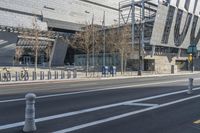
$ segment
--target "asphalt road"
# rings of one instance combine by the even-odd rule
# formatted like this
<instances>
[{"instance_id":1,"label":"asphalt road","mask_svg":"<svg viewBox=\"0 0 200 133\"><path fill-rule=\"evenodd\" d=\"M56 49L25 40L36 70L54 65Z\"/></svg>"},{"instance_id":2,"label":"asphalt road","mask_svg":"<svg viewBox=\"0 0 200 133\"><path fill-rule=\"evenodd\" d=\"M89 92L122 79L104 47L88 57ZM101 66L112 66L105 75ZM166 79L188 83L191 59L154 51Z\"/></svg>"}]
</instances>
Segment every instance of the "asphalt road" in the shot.
<instances>
[{"instance_id":1,"label":"asphalt road","mask_svg":"<svg viewBox=\"0 0 200 133\"><path fill-rule=\"evenodd\" d=\"M21 133L24 123L25 101L24 97L26 93L31 92L35 93L37 95L36 104L36 117L37 133L50 133L48 132L63 133L67 132L76 133L200 133L200 107L200 74L195 74L193 75L171 76L158 77L138 78L107 80L77 81L69 82L69 81L27 84L1 85L0 88L0 133ZM188 78L190 77L194 78L194 92L190 95L187 94Z\"/></svg>"}]
</instances>

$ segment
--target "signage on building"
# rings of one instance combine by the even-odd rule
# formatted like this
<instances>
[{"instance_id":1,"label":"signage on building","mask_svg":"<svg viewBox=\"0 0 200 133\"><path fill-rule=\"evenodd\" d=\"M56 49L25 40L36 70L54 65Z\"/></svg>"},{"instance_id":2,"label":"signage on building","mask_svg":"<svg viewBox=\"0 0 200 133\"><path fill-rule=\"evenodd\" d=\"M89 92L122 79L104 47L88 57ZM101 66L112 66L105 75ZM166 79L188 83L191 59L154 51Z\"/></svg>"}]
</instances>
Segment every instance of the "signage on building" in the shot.
<instances>
[{"instance_id":1,"label":"signage on building","mask_svg":"<svg viewBox=\"0 0 200 133\"><path fill-rule=\"evenodd\" d=\"M180 2L180 0L173 0L176 1L175 6L173 2L168 6L160 4L158 8L153 29L151 40L151 45L157 45L169 47L173 47L187 49L189 45L190 44L194 44L199 51L200 49L200 19L198 15L196 14L199 10L197 5L198 1L199 0L187 0L180 3L184 5L183 6L179 6Z\"/></svg>"}]
</instances>

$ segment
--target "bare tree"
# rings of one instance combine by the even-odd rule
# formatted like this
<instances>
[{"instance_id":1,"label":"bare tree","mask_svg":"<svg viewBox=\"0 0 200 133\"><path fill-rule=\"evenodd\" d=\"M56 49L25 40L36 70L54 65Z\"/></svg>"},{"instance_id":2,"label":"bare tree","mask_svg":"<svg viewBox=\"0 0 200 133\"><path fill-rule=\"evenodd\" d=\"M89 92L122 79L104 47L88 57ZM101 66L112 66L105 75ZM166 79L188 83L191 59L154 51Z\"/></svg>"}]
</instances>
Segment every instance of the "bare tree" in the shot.
<instances>
[{"instance_id":1,"label":"bare tree","mask_svg":"<svg viewBox=\"0 0 200 133\"><path fill-rule=\"evenodd\" d=\"M109 30L108 36L107 38L107 42L108 48L110 52L118 52L120 56L121 66L121 74L125 74L124 73L126 69L127 60L129 57L132 51L132 47L130 41L131 43L131 33L129 25L126 25L122 27L119 27L119 29L114 28Z\"/></svg>"},{"instance_id":2,"label":"bare tree","mask_svg":"<svg viewBox=\"0 0 200 133\"><path fill-rule=\"evenodd\" d=\"M92 51L92 50L96 50L93 52L98 52L99 50L99 48L96 37L97 30L98 29L93 26L86 24L86 25L83 29L83 31L75 33L75 35L71 38L70 45L74 48L79 50L85 53L86 55L86 76L88 76L89 68L89 56ZM95 31L95 36L94 41L92 37L94 37L94 33Z\"/></svg>"},{"instance_id":3,"label":"bare tree","mask_svg":"<svg viewBox=\"0 0 200 133\"><path fill-rule=\"evenodd\" d=\"M18 64L19 64L19 60L23 53L23 49L18 47L16 47L15 52L15 63Z\"/></svg>"},{"instance_id":4,"label":"bare tree","mask_svg":"<svg viewBox=\"0 0 200 133\"><path fill-rule=\"evenodd\" d=\"M47 50L45 51L48 57L50 57L51 49L51 45L50 45L52 40L51 39L53 36L53 32L51 31L43 31L40 27L37 22L37 17L34 16L33 18L32 25L32 29L23 28L23 29L20 33L21 38L23 42L24 42L28 45L29 45L30 48L33 53L35 59L34 64L35 67L34 68L35 70L33 71L37 72L38 64L38 58L41 53L40 52L41 44L42 42L46 42L48 43L47 46Z\"/></svg>"},{"instance_id":5,"label":"bare tree","mask_svg":"<svg viewBox=\"0 0 200 133\"><path fill-rule=\"evenodd\" d=\"M38 52L40 43L39 38L40 33L41 31L37 23L36 17L34 17L33 20L33 25L32 23L33 27L33 32L32 30L33 34L32 33L33 37L34 38L32 38L34 43L33 50L34 48L35 56L35 63L34 61L35 65L35 72L37 72L38 62Z\"/></svg>"},{"instance_id":6,"label":"bare tree","mask_svg":"<svg viewBox=\"0 0 200 133\"><path fill-rule=\"evenodd\" d=\"M51 40L47 40L47 46L45 50L46 56L47 57L49 70L51 69L51 61L50 58L51 60L51 55L53 47L52 41ZM49 31L46 32L45 35L47 39L51 39L54 38L55 34L55 32L53 32L50 28Z\"/></svg>"}]
</instances>

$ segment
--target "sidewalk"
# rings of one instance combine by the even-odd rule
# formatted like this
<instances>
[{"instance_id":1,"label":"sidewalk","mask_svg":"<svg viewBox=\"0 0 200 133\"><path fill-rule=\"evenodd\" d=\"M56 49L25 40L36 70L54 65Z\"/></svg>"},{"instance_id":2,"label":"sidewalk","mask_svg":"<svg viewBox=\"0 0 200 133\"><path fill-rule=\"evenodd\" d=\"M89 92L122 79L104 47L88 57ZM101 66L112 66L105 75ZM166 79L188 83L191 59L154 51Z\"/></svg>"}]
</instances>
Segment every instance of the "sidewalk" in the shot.
<instances>
[{"instance_id":1,"label":"sidewalk","mask_svg":"<svg viewBox=\"0 0 200 133\"><path fill-rule=\"evenodd\" d=\"M137 72L130 72L133 73L128 75L123 76L118 73L117 76L113 77L110 76L106 77L98 76L98 75L95 77L88 77L82 76L86 74L84 73L80 73L77 75L82 75L78 78L62 79L43 80L38 80L22 81L16 81L4 82L0 82L0 85L6 85L23 84L29 84L31 83L38 84L36 83L40 84L47 83L52 82L50 83L55 82L55 83L68 82L73 82L90 81L105 80L120 79L124 79L137 78L154 77L159 77L170 76L187 75L200 74L200 71L194 71L196 72L191 73L193 72L179 72L175 74L157 74L147 73L143 73L143 75L141 76L137 76Z\"/></svg>"}]
</instances>

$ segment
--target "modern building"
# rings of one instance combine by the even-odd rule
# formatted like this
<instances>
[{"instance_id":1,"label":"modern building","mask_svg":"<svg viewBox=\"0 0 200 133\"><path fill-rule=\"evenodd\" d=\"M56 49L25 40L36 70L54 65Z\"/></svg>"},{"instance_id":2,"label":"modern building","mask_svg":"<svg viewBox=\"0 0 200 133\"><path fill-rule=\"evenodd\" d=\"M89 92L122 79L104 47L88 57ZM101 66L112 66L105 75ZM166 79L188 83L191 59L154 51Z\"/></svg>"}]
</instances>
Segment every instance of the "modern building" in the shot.
<instances>
[{"instance_id":1,"label":"modern building","mask_svg":"<svg viewBox=\"0 0 200 133\"><path fill-rule=\"evenodd\" d=\"M66 56L68 46L66 44L59 36L68 33L73 33L77 31L87 23L91 23L92 18L94 15L94 23L102 25L104 10L107 17L106 18L106 25L111 25L117 23L118 9L117 7L118 3L117 1L95 0L96 1L84 0L33 0L2 0L0 3L0 53L0 65L12 65L17 63L24 64L33 64L34 60L34 53L33 48L35 44L33 29L37 28L38 30L42 30L43 34L38 36L39 42L38 63L42 64L49 61L51 65L57 66L64 65L64 60ZM54 37L50 38L47 35L49 29L55 32ZM19 62L14 61L18 58L19 54L22 54ZM22 35L27 32L33 33L30 35ZM50 48L50 53L46 52Z\"/></svg>"},{"instance_id":2,"label":"modern building","mask_svg":"<svg viewBox=\"0 0 200 133\"><path fill-rule=\"evenodd\" d=\"M189 67L194 64L195 69L199 69L199 63L200 37L200 25L199 21L200 5L200 1L196 0L161 0L157 2L159 3L153 2L152 4L149 0L145 0L144 4L127 0L127 1L120 2L120 24L122 25L126 23L132 24L133 32L133 46L135 46L135 53L132 54L133 63L135 58L136 59L142 58L142 70L154 70L159 73L181 70L182 69L186 70L191 68ZM193 46L193 50L189 49L191 52L198 51L193 54L195 62L191 63L188 60L188 50L189 46ZM139 58L138 47L141 46L141 54ZM133 64L135 64L139 61L137 61Z\"/></svg>"}]
</instances>

